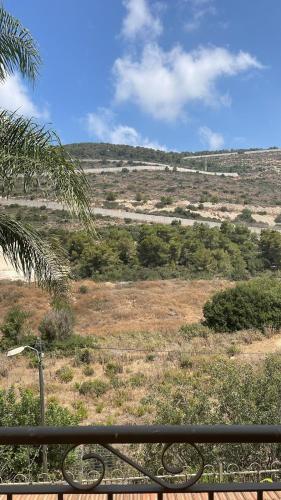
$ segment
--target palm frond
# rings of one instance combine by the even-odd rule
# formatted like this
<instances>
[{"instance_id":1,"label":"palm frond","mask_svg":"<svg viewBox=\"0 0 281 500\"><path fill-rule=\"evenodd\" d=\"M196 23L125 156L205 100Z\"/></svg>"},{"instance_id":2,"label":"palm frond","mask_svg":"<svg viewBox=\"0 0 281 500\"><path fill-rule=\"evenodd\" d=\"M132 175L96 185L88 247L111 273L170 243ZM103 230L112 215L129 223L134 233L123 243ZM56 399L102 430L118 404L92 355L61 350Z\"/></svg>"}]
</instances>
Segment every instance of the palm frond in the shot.
<instances>
[{"instance_id":1,"label":"palm frond","mask_svg":"<svg viewBox=\"0 0 281 500\"><path fill-rule=\"evenodd\" d=\"M44 178L53 197L67 206L70 211L77 216L93 229L89 198L89 188L86 177L80 165L73 161L61 144L55 133L40 126L30 120L3 110L0 114L0 183L2 180L2 195L9 195L14 186L17 179L22 179L25 189L34 184L34 180Z\"/></svg>"},{"instance_id":2,"label":"palm frond","mask_svg":"<svg viewBox=\"0 0 281 500\"><path fill-rule=\"evenodd\" d=\"M0 245L4 258L11 263L16 271L21 271L28 280L32 279L41 287L46 289L56 295L67 298L69 269L65 262L65 260L61 253L53 249L51 245L44 240L29 226L21 224L5 214L0 214Z\"/></svg>"},{"instance_id":3,"label":"palm frond","mask_svg":"<svg viewBox=\"0 0 281 500\"><path fill-rule=\"evenodd\" d=\"M38 72L38 68L41 61L35 41L28 30L22 26L19 20L14 17L5 10L3 6L0 6L0 80L4 80L7 74L11 74L18 70L20 71L22 75L32 80L34 80Z\"/></svg>"}]
</instances>

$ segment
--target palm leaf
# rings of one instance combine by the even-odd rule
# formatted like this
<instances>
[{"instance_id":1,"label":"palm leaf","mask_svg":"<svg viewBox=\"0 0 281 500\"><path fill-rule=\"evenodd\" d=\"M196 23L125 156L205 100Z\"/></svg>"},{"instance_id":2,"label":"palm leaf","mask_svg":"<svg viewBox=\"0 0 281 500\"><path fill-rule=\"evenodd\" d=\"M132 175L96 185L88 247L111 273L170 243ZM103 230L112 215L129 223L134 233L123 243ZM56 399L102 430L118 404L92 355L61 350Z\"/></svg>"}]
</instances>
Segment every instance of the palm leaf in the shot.
<instances>
[{"instance_id":1,"label":"palm leaf","mask_svg":"<svg viewBox=\"0 0 281 500\"><path fill-rule=\"evenodd\" d=\"M2 180L2 195L9 196L17 180L21 179L25 190L34 185L34 181L44 178L53 197L66 205L69 210L93 229L89 198L89 189L86 177L78 163L74 162L60 143L58 138L54 132L45 129L36 124L32 120L17 116L3 110L0 114L0 183Z\"/></svg>"},{"instance_id":2,"label":"palm leaf","mask_svg":"<svg viewBox=\"0 0 281 500\"><path fill-rule=\"evenodd\" d=\"M18 68L23 75L32 80L34 80L38 72L38 68L41 61L36 44L28 30L22 26L19 20L18 20L10 14L0 5L0 81L5 79L6 76L15 72Z\"/></svg>"},{"instance_id":3,"label":"palm leaf","mask_svg":"<svg viewBox=\"0 0 281 500\"><path fill-rule=\"evenodd\" d=\"M63 256L48 243L44 240L29 226L24 226L5 214L0 214L0 245L4 258L10 262L16 271L23 273L26 279L30 280L32 279L41 287L51 291L54 295L67 296L68 288L68 281L69 269L66 265Z\"/></svg>"}]
</instances>

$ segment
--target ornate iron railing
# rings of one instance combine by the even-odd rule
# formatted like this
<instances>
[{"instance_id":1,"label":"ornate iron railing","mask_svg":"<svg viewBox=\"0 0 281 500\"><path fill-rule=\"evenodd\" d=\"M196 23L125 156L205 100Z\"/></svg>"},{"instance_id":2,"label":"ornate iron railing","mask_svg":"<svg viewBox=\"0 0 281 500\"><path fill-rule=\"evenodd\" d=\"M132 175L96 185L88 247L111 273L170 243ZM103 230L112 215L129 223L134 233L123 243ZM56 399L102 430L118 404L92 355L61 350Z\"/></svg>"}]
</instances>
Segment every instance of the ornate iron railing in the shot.
<instances>
[{"instance_id":1,"label":"ornate iron railing","mask_svg":"<svg viewBox=\"0 0 281 500\"><path fill-rule=\"evenodd\" d=\"M109 500L117 493L155 493L161 500L163 493L206 493L209 500L214 499L215 492L256 492L258 500L263 499L263 491L281 491L281 483L279 479L279 467L274 469L276 482L239 482L235 481L224 483L216 481L217 475L205 465L204 452L206 446L241 443L263 444L268 443L281 443L281 426L262 425L258 426L229 426L225 425L207 426L189 426L125 426L73 427L19 427L0 428L0 445L17 446L21 445L40 446L63 445L68 447L62 452L61 463L62 480L51 483L45 481L27 484L18 483L8 484L0 484L0 494L5 494L9 500L16 494L55 494L62 500L64 494L77 493L107 494ZM125 444L129 446L129 451L139 444L147 446L141 460L122 450ZM117 463L125 465L126 474L120 483L120 471L117 467ZM161 469L155 467L157 453L160 458ZM137 475L129 476L128 469L135 471ZM81 459L77 469L77 457ZM232 470L234 477L237 471ZM280 463L275 460L275 466Z\"/></svg>"}]
</instances>

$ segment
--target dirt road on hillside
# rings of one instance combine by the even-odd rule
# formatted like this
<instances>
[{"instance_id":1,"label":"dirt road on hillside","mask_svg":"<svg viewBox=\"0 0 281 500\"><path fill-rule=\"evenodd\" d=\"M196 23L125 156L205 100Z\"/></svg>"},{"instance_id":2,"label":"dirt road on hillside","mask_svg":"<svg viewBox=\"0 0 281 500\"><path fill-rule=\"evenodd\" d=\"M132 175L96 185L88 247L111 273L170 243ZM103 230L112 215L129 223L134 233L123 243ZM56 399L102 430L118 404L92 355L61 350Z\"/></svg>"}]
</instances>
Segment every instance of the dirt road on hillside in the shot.
<instances>
[{"instance_id":1,"label":"dirt road on hillside","mask_svg":"<svg viewBox=\"0 0 281 500\"><path fill-rule=\"evenodd\" d=\"M158 215L147 214L115 209L109 209L98 207L92 207L93 214L105 216L117 219L130 219L134 221L152 223L157 223L169 225L175 220L180 221L182 226L192 226L196 223L203 223L210 227L220 227L221 223L212 221L203 221L192 219L186 219L178 217L173 217ZM32 200L24 198L10 198L8 199L0 197L0 205L9 205L16 202L19 206L38 207L43 205L50 209L56 210L57 209L68 209L60 203L43 199L38 199ZM258 234L261 232L262 228L251 226L247 226L250 230ZM273 228L277 231L281 231L281 229Z\"/></svg>"}]
</instances>

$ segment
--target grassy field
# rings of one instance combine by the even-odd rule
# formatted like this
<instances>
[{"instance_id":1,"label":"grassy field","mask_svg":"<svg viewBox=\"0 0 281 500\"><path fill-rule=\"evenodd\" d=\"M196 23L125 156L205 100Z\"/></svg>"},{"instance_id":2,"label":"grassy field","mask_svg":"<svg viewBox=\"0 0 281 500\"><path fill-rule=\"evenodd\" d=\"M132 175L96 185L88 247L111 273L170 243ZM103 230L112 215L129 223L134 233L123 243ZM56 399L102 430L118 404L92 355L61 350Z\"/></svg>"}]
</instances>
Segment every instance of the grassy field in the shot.
<instances>
[{"instance_id":1,"label":"grassy field","mask_svg":"<svg viewBox=\"0 0 281 500\"><path fill-rule=\"evenodd\" d=\"M210 332L193 338L188 337L180 326L200 321L202 317L202 308L206 300L215 292L231 286L230 282L216 280L202 281L169 281L114 284L108 283L98 284L86 281L74 283L72 294L73 306L76 319L75 331L82 336L94 336L97 348L88 350L89 357L85 362L80 349L68 356L61 352L47 351L45 359L45 374L48 399L57 398L61 404L74 409L83 409L83 423L137 423L153 421L154 415L153 405L150 401L152 389L175 380L177 384L186 383L187 378L207 364L223 360L233 359L239 363L256 362L264 358L265 353L278 351L281 343L280 335L272 336L272 332L243 331L235 334L214 334ZM13 304L29 312L29 328L36 332L40 321L49 307L47 295L31 286L16 282L1 282L0 293L0 312L2 319ZM7 360L3 352L0 357L0 387L5 388L12 385L18 388L23 387L38 391L37 369L29 355Z\"/></svg>"}]
</instances>

